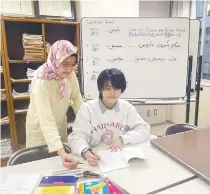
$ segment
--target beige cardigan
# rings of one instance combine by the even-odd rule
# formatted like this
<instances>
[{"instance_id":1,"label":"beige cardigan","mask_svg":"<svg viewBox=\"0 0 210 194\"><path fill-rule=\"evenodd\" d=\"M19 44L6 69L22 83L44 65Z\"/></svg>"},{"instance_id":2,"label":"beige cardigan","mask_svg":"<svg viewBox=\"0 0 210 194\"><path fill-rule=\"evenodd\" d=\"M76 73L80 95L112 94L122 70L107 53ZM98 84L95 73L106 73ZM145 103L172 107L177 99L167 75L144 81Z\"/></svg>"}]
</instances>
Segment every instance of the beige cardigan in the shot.
<instances>
[{"instance_id":1,"label":"beige cardigan","mask_svg":"<svg viewBox=\"0 0 210 194\"><path fill-rule=\"evenodd\" d=\"M40 145L47 144L50 152L56 151L63 148L62 141L67 142L67 119L66 114L69 106L73 107L75 114L77 112L82 103L82 100L80 92L77 78L75 72L73 72L71 77L71 81L65 78L67 89L66 94L64 98L60 99L58 94L60 89L60 80L49 80L33 79L32 84L30 98L30 103L27 114L26 121L26 147L31 147Z\"/></svg>"}]
</instances>

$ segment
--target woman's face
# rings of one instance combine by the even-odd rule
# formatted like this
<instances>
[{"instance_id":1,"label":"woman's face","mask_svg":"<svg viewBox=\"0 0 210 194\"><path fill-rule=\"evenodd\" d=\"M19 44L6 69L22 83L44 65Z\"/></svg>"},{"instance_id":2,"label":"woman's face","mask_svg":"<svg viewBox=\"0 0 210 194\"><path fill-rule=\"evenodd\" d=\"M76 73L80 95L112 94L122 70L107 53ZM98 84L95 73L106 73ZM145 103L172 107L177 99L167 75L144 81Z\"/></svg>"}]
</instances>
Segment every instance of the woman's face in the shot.
<instances>
[{"instance_id":1,"label":"woman's face","mask_svg":"<svg viewBox=\"0 0 210 194\"><path fill-rule=\"evenodd\" d=\"M75 56L70 56L68 57L62 62L58 68L56 73L60 76L60 77L65 78L69 77L70 75L75 69L77 62L77 57Z\"/></svg>"}]
</instances>

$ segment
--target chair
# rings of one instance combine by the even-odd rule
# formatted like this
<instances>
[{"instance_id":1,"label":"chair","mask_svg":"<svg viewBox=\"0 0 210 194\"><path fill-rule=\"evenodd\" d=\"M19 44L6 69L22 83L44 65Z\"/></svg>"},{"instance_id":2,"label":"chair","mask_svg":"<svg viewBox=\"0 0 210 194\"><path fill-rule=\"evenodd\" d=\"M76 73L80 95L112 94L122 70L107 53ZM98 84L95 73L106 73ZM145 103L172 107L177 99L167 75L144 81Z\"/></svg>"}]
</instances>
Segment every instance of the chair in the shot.
<instances>
[{"instance_id":1,"label":"chair","mask_svg":"<svg viewBox=\"0 0 210 194\"><path fill-rule=\"evenodd\" d=\"M47 145L41 145L39 146L32 147L28 148L25 148L14 153L9 159L7 163L7 166L10 166L25 163L38 160L44 159L52 157L57 156L57 152L55 152L49 153L49 151ZM71 151L71 150L67 143L63 143L64 149L67 152L65 153L70 153Z\"/></svg>"},{"instance_id":2,"label":"chair","mask_svg":"<svg viewBox=\"0 0 210 194\"><path fill-rule=\"evenodd\" d=\"M166 129L164 133L165 136L174 134L188 131L195 130L197 129L196 126L185 123L186 124L173 124L171 125L167 128Z\"/></svg>"}]
</instances>

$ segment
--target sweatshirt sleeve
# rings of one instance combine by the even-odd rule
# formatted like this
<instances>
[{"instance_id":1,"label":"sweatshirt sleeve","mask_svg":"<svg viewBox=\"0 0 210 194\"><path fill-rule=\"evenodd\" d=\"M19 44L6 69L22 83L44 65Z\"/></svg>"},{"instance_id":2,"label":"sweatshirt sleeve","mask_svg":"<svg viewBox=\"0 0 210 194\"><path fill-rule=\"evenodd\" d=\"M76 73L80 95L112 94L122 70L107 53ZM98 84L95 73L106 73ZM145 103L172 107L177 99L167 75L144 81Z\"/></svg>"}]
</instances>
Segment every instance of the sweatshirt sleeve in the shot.
<instances>
[{"instance_id":1,"label":"sweatshirt sleeve","mask_svg":"<svg viewBox=\"0 0 210 194\"><path fill-rule=\"evenodd\" d=\"M72 103L73 101L72 107L76 115L83 101L81 96L80 89L77 77L74 71L71 78L71 83L70 81L72 92L71 97Z\"/></svg>"},{"instance_id":2,"label":"sweatshirt sleeve","mask_svg":"<svg viewBox=\"0 0 210 194\"><path fill-rule=\"evenodd\" d=\"M123 135L122 134L123 143L126 144L133 144L140 143L147 140L149 138L150 134L150 127L148 123L147 123L142 119L133 105L132 104L127 118L127 125L129 129L130 130Z\"/></svg>"},{"instance_id":3,"label":"sweatshirt sleeve","mask_svg":"<svg viewBox=\"0 0 210 194\"><path fill-rule=\"evenodd\" d=\"M39 124L40 122L40 127L42 131L43 135L48 146L49 152L53 152L63 148L63 145L60 138L56 124L55 118L53 117L50 103L49 98L50 100L49 91L49 87L47 81L43 80L37 80L40 81L36 84L38 84L33 90L33 95L35 106L38 114Z\"/></svg>"},{"instance_id":4,"label":"sweatshirt sleeve","mask_svg":"<svg viewBox=\"0 0 210 194\"><path fill-rule=\"evenodd\" d=\"M91 138L91 127L90 114L88 108L84 103L79 110L76 116L75 123L74 121L72 133L68 136L68 142L71 148L72 152L73 153L78 155L82 155L81 154L84 148L90 147L89 145Z\"/></svg>"}]
</instances>

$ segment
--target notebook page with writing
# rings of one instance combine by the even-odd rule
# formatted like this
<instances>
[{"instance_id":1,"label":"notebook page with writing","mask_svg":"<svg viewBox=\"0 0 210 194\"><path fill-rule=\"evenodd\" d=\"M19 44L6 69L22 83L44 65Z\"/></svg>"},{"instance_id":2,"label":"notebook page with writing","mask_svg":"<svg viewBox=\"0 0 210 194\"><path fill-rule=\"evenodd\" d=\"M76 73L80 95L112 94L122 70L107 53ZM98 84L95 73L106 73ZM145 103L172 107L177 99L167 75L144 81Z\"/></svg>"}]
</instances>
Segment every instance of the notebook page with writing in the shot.
<instances>
[{"instance_id":1,"label":"notebook page with writing","mask_svg":"<svg viewBox=\"0 0 210 194\"><path fill-rule=\"evenodd\" d=\"M109 150L102 150L98 152L99 156L100 156L100 160L98 164L99 167L102 172L103 173L116 170L122 168L124 168L128 166L128 164L122 156L122 155L121 151L116 152L112 152Z\"/></svg>"},{"instance_id":2,"label":"notebook page with writing","mask_svg":"<svg viewBox=\"0 0 210 194\"><path fill-rule=\"evenodd\" d=\"M139 159L146 159L146 158L141 148L140 147L132 146L128 146L130 147L125 147L121 150L123 151L112 152L109 150L102 150L98 152L99 156L100 156L100 160L98 164L98 165L100 169L103 173L127 167L130 165L129 162L130 159L138 158Z\"/></svg>"}]
</instances>

